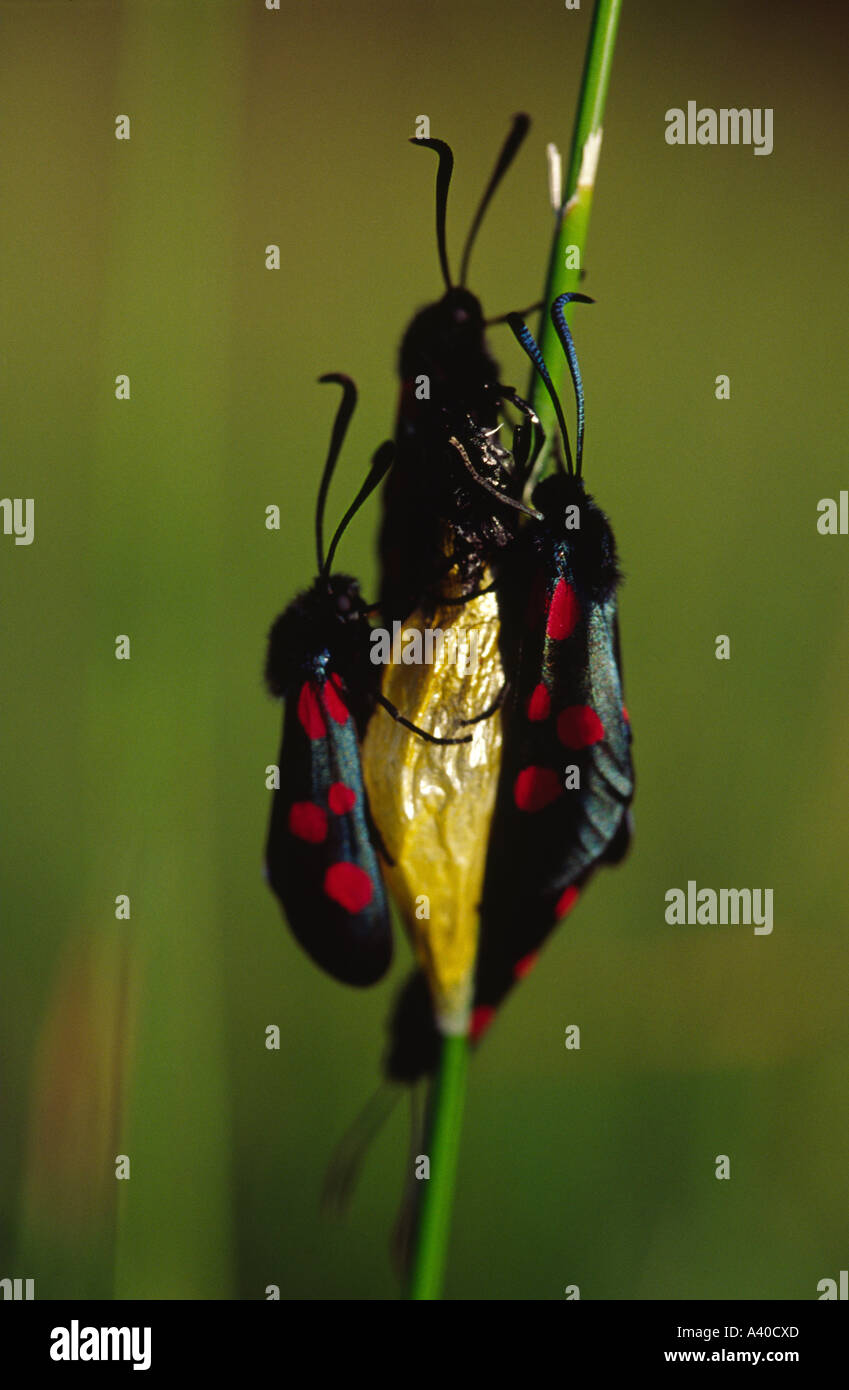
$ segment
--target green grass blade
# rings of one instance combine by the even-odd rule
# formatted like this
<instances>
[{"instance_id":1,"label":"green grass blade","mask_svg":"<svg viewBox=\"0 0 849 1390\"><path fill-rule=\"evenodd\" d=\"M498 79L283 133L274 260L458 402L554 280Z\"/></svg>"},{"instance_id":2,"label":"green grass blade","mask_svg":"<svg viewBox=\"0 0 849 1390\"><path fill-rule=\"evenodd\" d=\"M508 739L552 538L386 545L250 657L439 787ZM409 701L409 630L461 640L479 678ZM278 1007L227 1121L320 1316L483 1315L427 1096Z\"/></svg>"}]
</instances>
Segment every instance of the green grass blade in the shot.
<instances>
[{"instance_id":1,"label":"green grass blade","mask_svg":"<svg viewBox=\"0 0 849 1390\"><path fill-rule=\"evenodd\" d=\"M562 204L556 216L555 230L546 276L538 340L556 385L563 375L557 365L562 358L549 313L551 304L561 293L577 291L584 259L602 132L602 126L622 0L597 0L587 52ZM532 371L528 397L538 414L546 434L546 442L536 471L541 472L549 452L556 423L552 404L536 372ZM577 247L577 256L571 255L567 265L567 250ZM571 322L572 305L565 316Z\"/></svg>"},{"instance_id":2,"label":"green grass blade","mask_svg":"<svg viewBox=\"0 0 849 1390\"><path fill-rule=\"evenodd\" d=\"M428 1156L430 1160L430 1178L426 1180L419 1215L408 1297L413 1300L437 1300L441 1298L449 1237L454 1188L459 1155L461 1127L468 1063L468 1040L464 1037L447 1037L443 1040L439 1071L434 1082L429 1119Z\"/></svg>"}]
</instances>

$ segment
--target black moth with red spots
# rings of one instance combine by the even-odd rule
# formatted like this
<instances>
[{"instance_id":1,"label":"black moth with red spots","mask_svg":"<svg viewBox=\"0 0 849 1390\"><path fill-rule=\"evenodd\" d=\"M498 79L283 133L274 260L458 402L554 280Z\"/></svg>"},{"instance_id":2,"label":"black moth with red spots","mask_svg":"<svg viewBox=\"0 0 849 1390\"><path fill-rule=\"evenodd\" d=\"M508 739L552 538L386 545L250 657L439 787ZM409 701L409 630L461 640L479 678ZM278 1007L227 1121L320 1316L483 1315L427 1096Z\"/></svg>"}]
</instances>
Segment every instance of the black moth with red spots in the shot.
<instances>
[{"instance_id":1,"label":"black moth with red spots","mask_svg":"<svg viewBox=\"0 0 849 1390\"><path fill-rule=\"evenodd\" d=\"M522 631L512 696L504 713L504 754L489 849L482 907L473 1034L480 1033L512 985L524 976L551 928L571 910L581 890L597 866L622 859L630 839L629 807L634 791L630 727L623 707L616 596L619 579L613 537L607 518L584 491L580 478L563 473L548 478L535 489L534 503L545 517L539 528L529 526L510 616L506 605L501 620L515 623ZM568 507L579 508L580 530L566 531L562 523ZM521 879L515 872L515 863L523 864Z\"/></svg>"},{"instance_id":2,"label":"black moth with red spots","mask_svg":"<svg viewBox=\"0 0 849 1390\"><path fill-rule=\"evenodd\" d=\"M379 541L381 568L380 610L384 623L406 620L415 609L431 610L440 596L448 570L453 570L460 599L479 591L482 574L512 542L517 532L522 477L514 453L496 437L504 399L513 400L515 393L499 385L499 371L486 343L484 314L479 300L465 286L469 255L486 207L530 126L527 116L516 116L471 226L463 254L459 285L451 282L445 236L446 201L454 160L449 146L436 139L413 139L438 153L437 198L437 239L446 292L441 299L417 312L404 334L400 354L401 394L395 440L397 458L383 495L383 516Z\"/></svg>"},{"instance_id":3,"label":"black moth with red spots","mask_svg":"<svg viewBox=\"0 0 849 1390\"><path fill-rule=\"evenodd\" d=\"M286 700L281 752L279 756L280 784L274 793L265 855L268 878L297 940L317 964L337 979L355 985L369 985L382 977L391 962L392 942L389 913L362 776L359 743L378 696L379 670L369 658L371 626L355 579L329 572L336 546L348 521L387 471L392 459L392 445L382 445L375 455L369 475L337 531L325 560L321 533L328 486L356 400L356 390L349 378L336 375L320 378L343 385L343 394L320 487L316 523L319 575L311 588L297 597L274 623L269 638L265 674L270 693Z\"/></svg>"},{"instance_id":4,"label":"black moth with red spots","mask_svg":"<svg viewBox=\"0 0 849 1390\"><path fill-rule=\"evenodd\" d=\"M566 464L535 487L532 500L543 521L525 527L499 594L505 649L512 653L511 694L504 712L504 750L484 886L472 1036L479 1036L512 986L527 973L550 930L571 910L588 879L599 865L618 862L626 852L631 838L630 806L634 789L630 727L623 703L616 592L621 578L610 521L584 489L581 473L584 433L583 388L574 348L564 316L566 302L586 296L562 295L552 307L552 317L569 364L576 395L578 428L574 469L563 411L536 343L521 320L511 315L508 321L551 392L560 424ZM521 879L509 868L510 861L523 865Z\"/></svg>"},{"instance_id":5,"label":"black moth with red spots","mask_svg":"<svg viewBox=\"0 0 849 1390\"><path fill-rule=\"evenodd\" d=\"M606 516L585 491L581 475L584 428L583 390L574 347L563 314L565 303L585 296L561 295L551 312L570 367L578 406L578 436L574 469L563 414L538 348L524 324L511 315L511 327L540 372L555 401L567 464L535 487L532 500L542 519L525 525L497 581L504 662L510 689L503 709L504 739L498 794L491 829L482 901L471 1038L478 1041L511 988L528 973L552 928L569 913L597 866L619 862L628 850L631 836L630 805L634 790L630 726L623 702L616 594L620 576L613 533ZM392 1022L387 1071L394 1079L410 1081L434 1068L440 1051L432 1017L426 1017L420 981L414 976L403 989Z\"/></svg>"}]
</instances>

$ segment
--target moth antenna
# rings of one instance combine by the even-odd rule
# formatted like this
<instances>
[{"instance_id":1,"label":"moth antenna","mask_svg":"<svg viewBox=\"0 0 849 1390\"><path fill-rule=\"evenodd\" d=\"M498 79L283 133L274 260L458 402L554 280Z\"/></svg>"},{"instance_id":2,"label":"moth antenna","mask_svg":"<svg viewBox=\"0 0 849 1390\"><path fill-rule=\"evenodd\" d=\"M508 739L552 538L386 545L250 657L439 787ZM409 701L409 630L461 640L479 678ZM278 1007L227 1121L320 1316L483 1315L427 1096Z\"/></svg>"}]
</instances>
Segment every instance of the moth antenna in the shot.
<instances>
[{"instance_id":1,"label":"moth antenna","mask_svg":"<svg viewBox=\"0 0 849 1390\"><path fill-rule=\"evenodd\" d=\"M356 496L344 515L335 532L321 573L326 576L330 574L333 561L338 544L349 523L384 477L394 461L395 450L393 441L385 441L377 450L372 459L370 470Z\"/></svg>"},{"instance_id":2,"label":"moth antenna","mask_svg":"<svg viewBox=\"0 0 849 1390\"><path fill-rule=\"evenodd\" d=\"M343 395L334 421L329 448L320 483L316 508L315 529L318 570L320 574L325 573L323 542L323 527L327 496L331 480L357 400L357 388L352 379L346 375L337 373L328 373L318 379L320 383L335 383L342 387Z\"/></svg>"},{"instance_id":3,"label":"moth antenna","mask_svg":"<svg viewBox=\"0 0 849 1390\"><path fill-rule=\"evenodd\" d=\"M571 333L565 319L565 305L573 302L592 303L596 302L590 297L579 293L566 293L560 295L551 306L551 318L567 359L572 380L576 402L577 425L575 466L576 476L581 477L584 435L585 431L585 404L582 380L578 360Z\"/></svg>"},{"instance_id":4,"label":"moth antenna","mask_svg":"<svg viewBox=\"0 0 849 1390\"><path fill-rule=\"evenodd\" d=\"M448 441L457 451L464 465L476 483L503 503L510 506L521 513L531 517L536 520L542 520L542 514L518 500L504 493L477 472L472 463L466 450L456 437L451 436Z\"/></svg>"},{"instance_id":5,"label":"moth antenna","mask_svg":"<svg viewBox=\"0 0 849 1390\"><path fill-rule=\"evenodd\" d=\"M525 113L519 113L514 117L512 126L499 155L492 173L480 201L468 233L462 255L459 285L465 286L471 252L482 221L488 206L495 192L514 159L529 130L531 120Z\"/></svg>"},{"instance_id":6,"label":"moth antenna","mask_svg":"<svg viewBox=\"0 0 849 1390\"><path fill-rule=\"evenodd\" d=\"M439 160L436 184L436 229L438 250L441 270L447 291L453 288L448 260L446 234L447 200L453 170L454 160L452 149L444 142L434 138L422 138L412 137L409 143L426 146L436 152Z\"/></svg>"},{"instance_id":7,"label":"moth antenna","mask_svg":"<svg viewBox=\"0 0 849 1390\"><path fill-rule=\"evenodd\" d=\"M531 313L541 310L544 306L544 300L538 300L532 304L514 312L524 319ZM490 327L497 326L507 322L508 315L506 313L484 320L484 327Z\"/></svg>"},{"instance_id":8,"label":"moth antenna","mask_svg":"<svg viewBox=\"0 0 849 1390\"><path fill-rule=\"evenodd\" d=\"M340 1217L349 1206L368 1149L393 1110L401 1091L384 1083L371 1097L339 1142L330 1160L323 1184L321 1199L322 1210Z\"/></svg>"},{"instance_id":9,"label":"moth antenna","mask_svg":"<svg viewBox=\"0 0 849 1390\"><path fill-rule=\"evenodd\" d=\"M506 319L518 342L532 362L542 379L554 406L558 421L564 446L568 474L573 474L573 463L567 428L562 406L537 343L529 329L520 316L511 313Z\"/></svg>"}]
</instances>

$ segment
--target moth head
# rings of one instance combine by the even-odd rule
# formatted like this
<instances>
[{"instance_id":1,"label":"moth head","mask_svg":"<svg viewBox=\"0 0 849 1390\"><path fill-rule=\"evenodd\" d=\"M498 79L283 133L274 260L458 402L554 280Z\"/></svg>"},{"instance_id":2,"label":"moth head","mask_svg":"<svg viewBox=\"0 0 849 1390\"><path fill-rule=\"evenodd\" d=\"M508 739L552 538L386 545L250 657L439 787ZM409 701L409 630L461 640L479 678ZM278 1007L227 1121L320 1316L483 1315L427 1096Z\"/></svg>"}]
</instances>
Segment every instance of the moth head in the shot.
<instances>
[{"instance_id":1,"label":"moth head","mask_svg":"<svg viewBox=\"0 0 849 1390\"><path fill-rule=\"evenodd\" d=\"M621 579L614 534L607 516L585 489L581 477L559 473L544 479L534 491L533 503L543 514L543 526L548 545L552 540L568 549L570 567L577 581L600 602L613 592Z\"/></svg>"},{"instance_id":2,"label":"moth head","mask_svg":"<svg viewBox=\"0 0 849 1390\"><path fill-rule=\"evenodd\" d=\"M317 589L324 594L328 603L328 612L336 623L345 626L363 621L366 617L366 606L361 596L358 581L353 577L334 573L325 581L318 581Z\"/></svg>"},{"instance_id":3,"label":"moth head","mask_svg":"<svg viewBox=\"0 0 849 1390\"><path fill-rule=\"evenodd\" d=\"M458 374L466 377L473 359L488 361L484 340L484 317L481 303L471 291L460 286L448 288L441 299L420 310L412 320L403 338L400 357L401 376L405 380L425 375L435 379L432 389L443 379L456 378Z\"/></svg>"},{"instance_id":4,"label":"moth head","mask_svg":"<svg viewBox=\"0 0 849 1390\"><path fill-rule=\"evenodd\" d=\"M298 595L275 621L269 634L265 670L266 684L273 695L281 697L314 656L326 650L334 652L343 665L352 647L362 640L363 625L368 628L367 608L360 594L357 579L341 574L334 574L328 577L319 576L311 588Z\"/></svg>"}]
</instances>

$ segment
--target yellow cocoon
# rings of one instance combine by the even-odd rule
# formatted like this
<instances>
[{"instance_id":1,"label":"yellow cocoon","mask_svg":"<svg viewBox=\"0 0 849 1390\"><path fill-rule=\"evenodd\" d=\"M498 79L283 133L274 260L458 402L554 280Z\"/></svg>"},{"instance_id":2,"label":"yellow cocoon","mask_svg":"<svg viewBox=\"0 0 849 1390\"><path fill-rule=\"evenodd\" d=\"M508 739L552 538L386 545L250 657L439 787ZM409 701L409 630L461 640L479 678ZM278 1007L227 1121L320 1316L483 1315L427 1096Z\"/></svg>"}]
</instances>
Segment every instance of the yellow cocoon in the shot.
<instances>
[{"instance_id":1,"label":"yellow cocoon","mask_svg":"<svg viewBox=\"0 0 849 1390\"><path fill-rule=\"evenodd\" d=\"M478 917L490 824L495 800L502 745L501 710L466 726L461 723L489 711L502 693L504 678L498 643L500 625L496 595L490 591L464 603L442 604L427 618L418 610L403 625L403 634L437 628L444 634L442 653L430 664L387 664L381 689L402 715L427 732L444 737L472 736L470 743L436 746L404 727L379 706L370 721L363 747L363 768L372 814L393 865L385 865L386 880L402 912L413 946L430 984L438 1026L445 1035L465 1034L468 1027L478 935Z\"/></svg>"}]
</instances>

